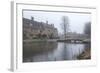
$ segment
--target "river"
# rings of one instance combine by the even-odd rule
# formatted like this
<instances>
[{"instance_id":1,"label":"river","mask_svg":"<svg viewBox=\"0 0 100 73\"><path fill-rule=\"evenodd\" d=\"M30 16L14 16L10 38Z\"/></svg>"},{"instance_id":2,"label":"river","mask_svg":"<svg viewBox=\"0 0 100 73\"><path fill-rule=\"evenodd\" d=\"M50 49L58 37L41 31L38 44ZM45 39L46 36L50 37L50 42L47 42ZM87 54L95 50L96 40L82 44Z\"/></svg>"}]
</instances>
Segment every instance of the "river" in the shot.
<instances>
[{"instance_id":1,"label":"river","mask_svg":"<svg viewBox=\"0 0 100 73\"><path fill-rule=\"evenodd\" d=\"M71 43L57 42L51 42L53 41L49 42L45 41L47 42L26 42L28 43L24 42L23 45L23 62L35 62L50 61L56 61L71 60L78 60L77 57L78 56L87 48L89 48L90 45L89 44L85 44L79 43L81 44L76 43L78 44Z\"/></svg>"}]
</instances>

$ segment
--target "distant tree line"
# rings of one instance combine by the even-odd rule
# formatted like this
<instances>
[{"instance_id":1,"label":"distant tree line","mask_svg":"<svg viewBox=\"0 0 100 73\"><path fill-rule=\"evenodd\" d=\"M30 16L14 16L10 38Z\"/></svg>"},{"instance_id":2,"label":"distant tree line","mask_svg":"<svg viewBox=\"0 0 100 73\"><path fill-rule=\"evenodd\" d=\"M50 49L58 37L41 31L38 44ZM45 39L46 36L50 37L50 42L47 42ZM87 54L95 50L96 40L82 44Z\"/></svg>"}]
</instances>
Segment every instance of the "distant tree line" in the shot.
<instances>
[{"instance_id":1,"label":"distant tree line","mask_svg":"<svg viewBox=\"0 0 100 73\"><path fill-rule=\"evenodd\" d=\"M91 22L87 22L85 25L84 30L84 34L88 35L88 37L91 37Z\"/></svg>"}]
</instances>

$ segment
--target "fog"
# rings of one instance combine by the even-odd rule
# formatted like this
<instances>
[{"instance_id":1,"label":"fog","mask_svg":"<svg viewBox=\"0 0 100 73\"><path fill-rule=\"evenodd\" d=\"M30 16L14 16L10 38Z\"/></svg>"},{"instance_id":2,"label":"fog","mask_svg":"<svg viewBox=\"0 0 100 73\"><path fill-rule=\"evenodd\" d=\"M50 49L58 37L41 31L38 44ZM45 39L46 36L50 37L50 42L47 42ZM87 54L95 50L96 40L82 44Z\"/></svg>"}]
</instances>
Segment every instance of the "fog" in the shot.
<instances>
[{"instance_id":1,"label":"fog","mask_svg":"<svg viewBox=\"0 0 100 73\"><path fill-rule=\"evenodd\" d=\"M69 24L70 28L69 26L71 32L83 33L84 27L86 22L90 22L91 20L91 14L89 14L83 13L85 14L81 13L69 13L65 12L67 13L63 12L52 12L38 11L23 11L23 17L26 18L31 19L31 16L33 16L35 21L44 22L48 21L49 24L54 24L54 25L58 30L59 33L62 33L61 25L60 25L62 22L62 16L68 16L69 20Z\"/></svg>"}]
</instances>

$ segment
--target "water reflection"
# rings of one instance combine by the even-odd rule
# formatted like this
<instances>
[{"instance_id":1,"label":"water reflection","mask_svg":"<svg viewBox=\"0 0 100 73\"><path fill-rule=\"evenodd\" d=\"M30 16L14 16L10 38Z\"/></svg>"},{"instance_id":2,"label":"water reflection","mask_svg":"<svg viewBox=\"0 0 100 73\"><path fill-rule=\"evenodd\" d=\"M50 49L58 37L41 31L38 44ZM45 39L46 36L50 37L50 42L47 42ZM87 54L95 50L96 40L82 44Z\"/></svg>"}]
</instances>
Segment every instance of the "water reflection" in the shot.
<instances>
[{"instance_id":1,"label":"water reflection","mask_svg":"<svg viewBox=\"0 0 100 73\"><path fill-rule=\"evenodd\" d=\"M24 43L23 46L23 62L34 62L49 61L54 61L69 60L77 60L77 56L82 53L85 49L86 48L88 48L88 46L85 46L90 44L75 44L67 43L53 42L29 42L31 43L27 42L29 43Z\"/></svg>"}]
</instances>

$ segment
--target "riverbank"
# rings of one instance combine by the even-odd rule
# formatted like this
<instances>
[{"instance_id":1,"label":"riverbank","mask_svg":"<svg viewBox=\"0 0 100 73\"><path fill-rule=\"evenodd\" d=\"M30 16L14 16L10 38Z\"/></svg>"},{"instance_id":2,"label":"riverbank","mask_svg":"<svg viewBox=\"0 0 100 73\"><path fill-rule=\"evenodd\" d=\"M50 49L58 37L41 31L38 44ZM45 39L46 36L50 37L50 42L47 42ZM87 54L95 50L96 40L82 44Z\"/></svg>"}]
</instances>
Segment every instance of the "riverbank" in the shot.
<instances>
[{"instance_id":1,"label":"riverbank","mask_svg":"<svg viewBox=\"0 0 100 73\"><path fill-rule=\"evenodd\" d=\"M71 40L66 40L54 39L26 39L28 40L23 40L23 42L61 42L70 43L79 44L80 43L81 44L86 43L86 44L91 42L89 41L83 41Z\"/></svg>"},{"instance_id":2,"label":"riverbank","mask_svg":"<svg viewBox=\"0 0 100 73\"><path fill-rule=\"evenodd\" d=\"M91 59L91 51L88 47L87 49L84 50L86 51L84 51L77 57L79 60L84 59Z\"/></svg>"},{"instance_id":3,"label":"riverbank","mask_svg":"<svg viewBox=\"0 0 100 73\"><path fill-rule=\"evenodd\" d=\"M53 42L51 41L55 42L58 40L56 39L33 39L29 40L23 40L23 42L43 42L50 41Z\"/></svg>"},{"instance_id":4,"label":"riverbank","mask_svg":"<svg viewBox=\"0 0 100 73\"><path fill-rule=\"evenodd\" d=\"M85 40L79 39L68 39L64 40L58 39L57 42L64 42L73 43L77 43L75 44L80 43L81 44L82 43L86 43L86 44L91 42L90 39Z\"/></svg>"}]
</instances>

